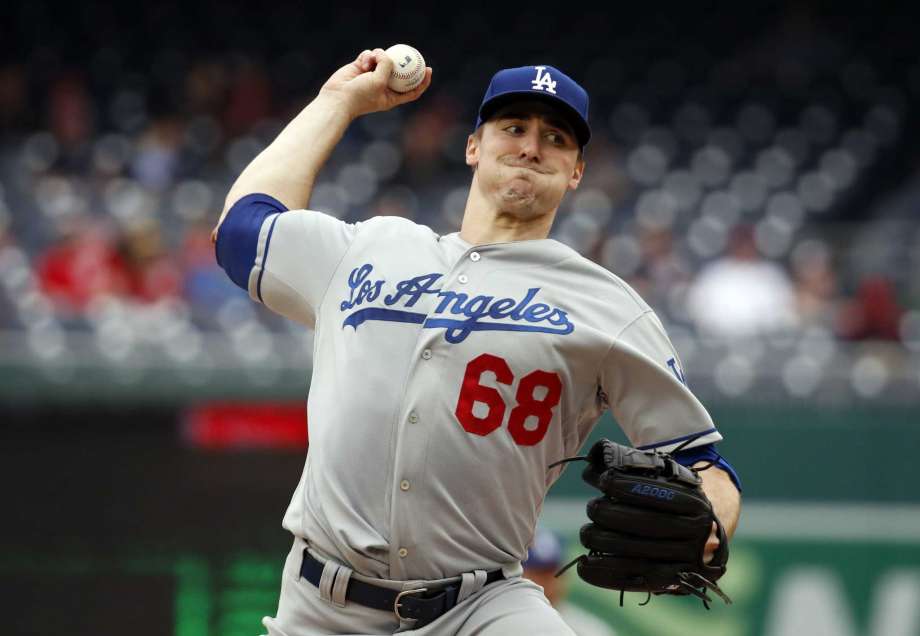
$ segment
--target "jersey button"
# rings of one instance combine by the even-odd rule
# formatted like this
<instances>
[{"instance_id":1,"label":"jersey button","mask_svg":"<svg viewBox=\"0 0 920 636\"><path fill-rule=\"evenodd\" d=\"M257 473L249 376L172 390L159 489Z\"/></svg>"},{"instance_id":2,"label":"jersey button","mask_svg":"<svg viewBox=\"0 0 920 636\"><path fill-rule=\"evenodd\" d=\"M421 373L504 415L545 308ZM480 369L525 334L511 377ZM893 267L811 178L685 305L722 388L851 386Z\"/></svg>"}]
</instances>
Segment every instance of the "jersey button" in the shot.
<instances>
[{"instance_id":1,"label":"jersey button","mask_svg":"<svg viewBox=\"0 0 920 636\"><path fill-rule=\"evenodd\" d=\"M467 276L463 274L461 274L458 278L459 283L464 284L466 284L469 280Z\"/></svg>"},{"instance_id":2,"label":"jersey button","mask_svg":"<svg viewBox=\"0 0 920 636\"><path fill-rule=\"evenodd\" d=\"M481 259L481 255L477 252L473 251L475 252L470 253L469 257L471 261L476 262L480 260Z\"/></svg>"},{"instance_id":3,"label":"jersey button","mask_svg":"<svg viewBox=\"0 0 920 636\"><path fill-rule=\"evenodd\" d=\"M410 487L410 484L408 480L402 480L400 484L400 489L403 491L408 491Z\"/></svg>"},{"instance_id":4,"label":"jersey button","mask_svg":"<svg viewBox=\"0 0 920 636\"><path fill-rule=\"evenodd\" d=\"M414 412L414 411L410 413L408 418L409 422L414 424L418 422L419 418L416 412Z\"/></svg>"},{"instance_id":5,"label":"jersey button","mask_svg":"<svg viewBox=\"0 0 920 636\"><path fill-rule=\"evenodd\" d=\"M400 548L398 551L398 555L402 558L404 558L408 556L408 550L405 548Z\"/></svg>"},{"instance_id":6,"label":"jersey button","mask_svg":"<svg viewBox=\"0 0 920 636\"><path fill-rule=\"evenodd\" d=\"M430 349L426 349L422 352L421 356L424 360L428 360L432 357L432 353Z\"/></svg>"}]
</instances>

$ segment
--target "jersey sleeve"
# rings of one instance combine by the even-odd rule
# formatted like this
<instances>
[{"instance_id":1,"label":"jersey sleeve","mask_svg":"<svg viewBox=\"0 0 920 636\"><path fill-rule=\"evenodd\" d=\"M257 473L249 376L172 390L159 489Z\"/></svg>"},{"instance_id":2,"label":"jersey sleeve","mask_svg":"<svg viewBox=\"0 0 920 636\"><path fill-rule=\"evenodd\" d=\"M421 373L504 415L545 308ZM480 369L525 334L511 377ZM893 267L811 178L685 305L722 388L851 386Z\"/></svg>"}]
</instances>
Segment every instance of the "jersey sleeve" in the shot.
<instances>
[{"instance_id":1,"label":"jersey sleeve","mask_svg":"<svg viewBox=\"0 0 920 636\"><path fill-rule=\"evenodd\" d=\"M685 449L716 442L722 439L706 409L688 388L679 359L658 317L650 310L642 314L626 327L614 342L602 364L599 381L600 387L615 418L633 445L642 449L654 448L667 452L686 442Z\"/></svg>"},{"instance_id":2,"label":"jersey sleeve","mask_svg":"<svg viewBox=\"0 0 920 636\"><path fill-rule=\"evenodd\" d=\"M284 205L268 195L252 194L242 198L232 206L219 229L216 244L217 261L235 284L247 291L252 299L262 303L277 313L311 327L315 326L317 311L334 272L351 244L360 224L349 224L317 211L300 210L288 211Z\"/></svg>"}]
</instances>

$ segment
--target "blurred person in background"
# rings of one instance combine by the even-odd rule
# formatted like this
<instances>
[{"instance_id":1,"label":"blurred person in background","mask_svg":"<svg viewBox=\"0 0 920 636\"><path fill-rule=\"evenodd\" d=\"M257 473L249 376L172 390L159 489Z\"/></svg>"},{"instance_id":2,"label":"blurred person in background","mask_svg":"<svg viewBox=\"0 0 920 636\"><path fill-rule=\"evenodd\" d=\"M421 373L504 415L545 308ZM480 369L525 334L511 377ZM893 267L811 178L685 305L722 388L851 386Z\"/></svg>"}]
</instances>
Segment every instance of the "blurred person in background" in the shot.
<instances>
[{"instance_id":1,"label":"blurred person in background","mask_svg":"<svg viewBox=\"0 0 920 636\"><path fill-rule=\"evenodd\" d=\"M184 130L178 120L172 117L162 117L152 121L147 129L139 139L136 153L132 161L131 172L138 182L148 188L155 190L164 190L172 184L178 170L180 149Z\"/></svg>"},{"instance_id":2,"label":"blurred person in background","mask_svg":"<svg viewBox=\"0 0 920 636\"><path fill-rule=\"evenodd\" d=\"M443 170L444 148L453 125L458 119L458 107L451 98L443 94L426 103L416 112L410 115L405 124L402 135L405 175L409 184L416 187L422 187Z\"/></svg>"},{"instance_id":3,"label":"blurred person in background","mask_svg":"<svg viewBox=\"0 0 920 636\"><path fill-rule=\"evenodd\" d=\"M232 80L227 97L227 105L223 115L224 128L232 136L249 133L256 124L268 118L272 111L272 99L271 84L263 65L251 60L242 60L231 75Z\"/></svg>"},{"instance_id":4,"label":"blurred person in background","mask_svg":"<svg viewBox=\"0 0 920 636\"><path fill-rule=\"evenodd\" d=\"M730 236L727 254L707 265L691 285L687 297L687 310L700 334L718 338L741 339L790 329L797 324L794 287L783 267L761 257L756 247L752 230L748 225L735 227Z\"/></svg>"},{"instance_id":5,"label":"blurred person in background","mask_svg":"<svg viewBox=\"0 0 920 636\"><path fill-rule=\"evenodd\" d=\"M671 228L656 228L642 229L639 238L641 254L641 263L632 279L651 305L657 307L668 307L668 295L676 286L688 283L692 278L690 266L674 249L674 237Z\"/></svg>"},{"instance_id":6,"label":"blurred person in background","mask_svg":"<svg viewBox=\"0 0 920 636\"><path fill-rule=\"evenodd\" d=\"M194 317L199 323L209 325L217 322L215 309L223 306L229 299L241 297L242 292L228 280L224 272L214 261L213 248L210 237L211 227L203 222L198 222L187 227L182 241L181 252L182 274L182 293Z\"/></svg>"},{"instance_id":7,"label":"blurred person in background","mask_svg":"<svg viewBox=\"0 0 920 636\"><path fill-rule=\"evenodd\" d=\"M614 630L601 619L572 603L568 599L568 583L564 577L556 577L555 573L563 564L563 547L559 537L554 533L542 527L538 527L532 544L528 551L527 560L523 563L524 571L523 576L541 586L547 599L578 636L615 636Z\"/></svg>"},{"instance_id":8,"label":"blurred person in background","mask_svg":"<svg viewBox=\"0 0 920 636\"><path fill-rule=\"evenodd\" d=\"M838 317L838 335L842 338L850 340L899 340L899 323L903 312L898 300L893 283L884 276L876 275L861 279L854 298L845 303Z\"/></svg>"},{"instance_id":9,"label":"blurred person in background","mask_svg":"<svg viewBox=\"0 0 920 636\"><path fill-rule=\"evenodd\" d=\"M23 125L26 120L27 89L25 73L21 65L10 64L0 68L0 131L7 131L15 129Z\"/></svg>"},{"instance_id":10,"label":"blurred person in background","mask_svg":"<svg viewBox=\"0 0 920 636\"><path fill-rule=\"evenodd\" d=\"M126 296L130 287L128 267L117 247L110 230L101 223L79 214L72 214L56 220L57 239L45 251L38 255L35 266L41 289L53 302L58 313L64 316L81 316L92 300L105 296Z\"/></svg>"},{"instance_id":11,"label":"blurred person in background","mask_svg":"<svg viewBox=\"0 0 920 636\"><path fill-rule=\"evenodd\" d=\"M232 111L234 100L227 100L228 84L228 76L227 69L221 64L215 61L208 60L196 61L185 77L185 91L183 103L188 112L193 115L206 115L217 116L224 104L228 102L227 109Z\"/></svg>"},{"instance_id":12,"label":"blurred person in background","mask_svg":"<svg viewBox=\"0 0 920 636\"><path fill-rule=\"evenodd\" d=\"M799 244L792 252L791 263L795 285L797 313L802 326L819 326L834 330L837 313L840 305L838 278L833 268L831 253L827 245L821 241L807 240Z\"/></svg>"},{"instance_id":13,"label":"blurred person in background","mask_svg":"<svg viewBox=\"0 0 920 636\"><path fill-rule=\"evenodd\" d=\"M163 242L160 222L154 215L130 222L124 226L120 238L120 252L125 264L128 286L128 293L132 299L144 303L155 302L163 299L176 297L180 294L182 285L182 274L174 258L167 250Z\"/></svg>"},{"instance_id":14,"label":"blurred person in background","mask_svg":"<svg viewBox=\"0 0 920 636\"><path fill-rule=\"evenodd\" d=\"M48 125L60 148L59 167L65 170L81 172L90 164L92 139L94 132L93 102L85 81L80 75L70 74L57 79L50 88L48 104Z\"/></svg>"}]
</instances>

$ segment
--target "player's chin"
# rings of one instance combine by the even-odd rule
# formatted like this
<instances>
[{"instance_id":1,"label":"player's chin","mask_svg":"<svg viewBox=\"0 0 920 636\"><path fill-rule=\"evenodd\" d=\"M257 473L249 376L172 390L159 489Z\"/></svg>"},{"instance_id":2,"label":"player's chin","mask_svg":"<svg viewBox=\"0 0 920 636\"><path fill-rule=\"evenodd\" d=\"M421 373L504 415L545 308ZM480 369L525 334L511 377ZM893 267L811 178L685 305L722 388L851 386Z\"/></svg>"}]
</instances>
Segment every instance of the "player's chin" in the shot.
<instances>
[{"instance_id":1,"label":"player's chin","mask_svg":"<svg viewBox=\"0 0 920 636\"><path fill-rule=\"evenodd\" d=\"M512 184L501 190L501 198L505 207L510 207L524 209L529 209L535 205L537 198L535 191L532 187L523 187L519 184Z\"/></svg>"}]
</instances>

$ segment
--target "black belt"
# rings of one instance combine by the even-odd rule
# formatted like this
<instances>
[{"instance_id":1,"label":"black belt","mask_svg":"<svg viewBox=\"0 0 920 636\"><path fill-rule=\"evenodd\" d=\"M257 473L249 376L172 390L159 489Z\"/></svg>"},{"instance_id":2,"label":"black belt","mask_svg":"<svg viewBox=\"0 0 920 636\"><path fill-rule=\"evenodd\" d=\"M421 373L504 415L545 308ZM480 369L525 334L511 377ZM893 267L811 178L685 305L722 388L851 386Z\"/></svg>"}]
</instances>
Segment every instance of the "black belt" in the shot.
<instances>
[{"instance_id":1,"label":"black belt","mask_svg":"<svg viewBox=\"0 0 920 636\"><path fill-rule=\"evenodd\" d=\"M371 608L394 612L398 619L418 621L412 627L419 628L431 623L456 605L460 589L460 583L449 584L436 590L430 591L426 588L398 591L369 584L353 578L349 580L345 596L346 600ZM300 572L301 576L318 588L325 565L312 556L305 547ZM504 578L503 572L499 569L487 573L484 586Z\"/></svg>"}]
</instances>

